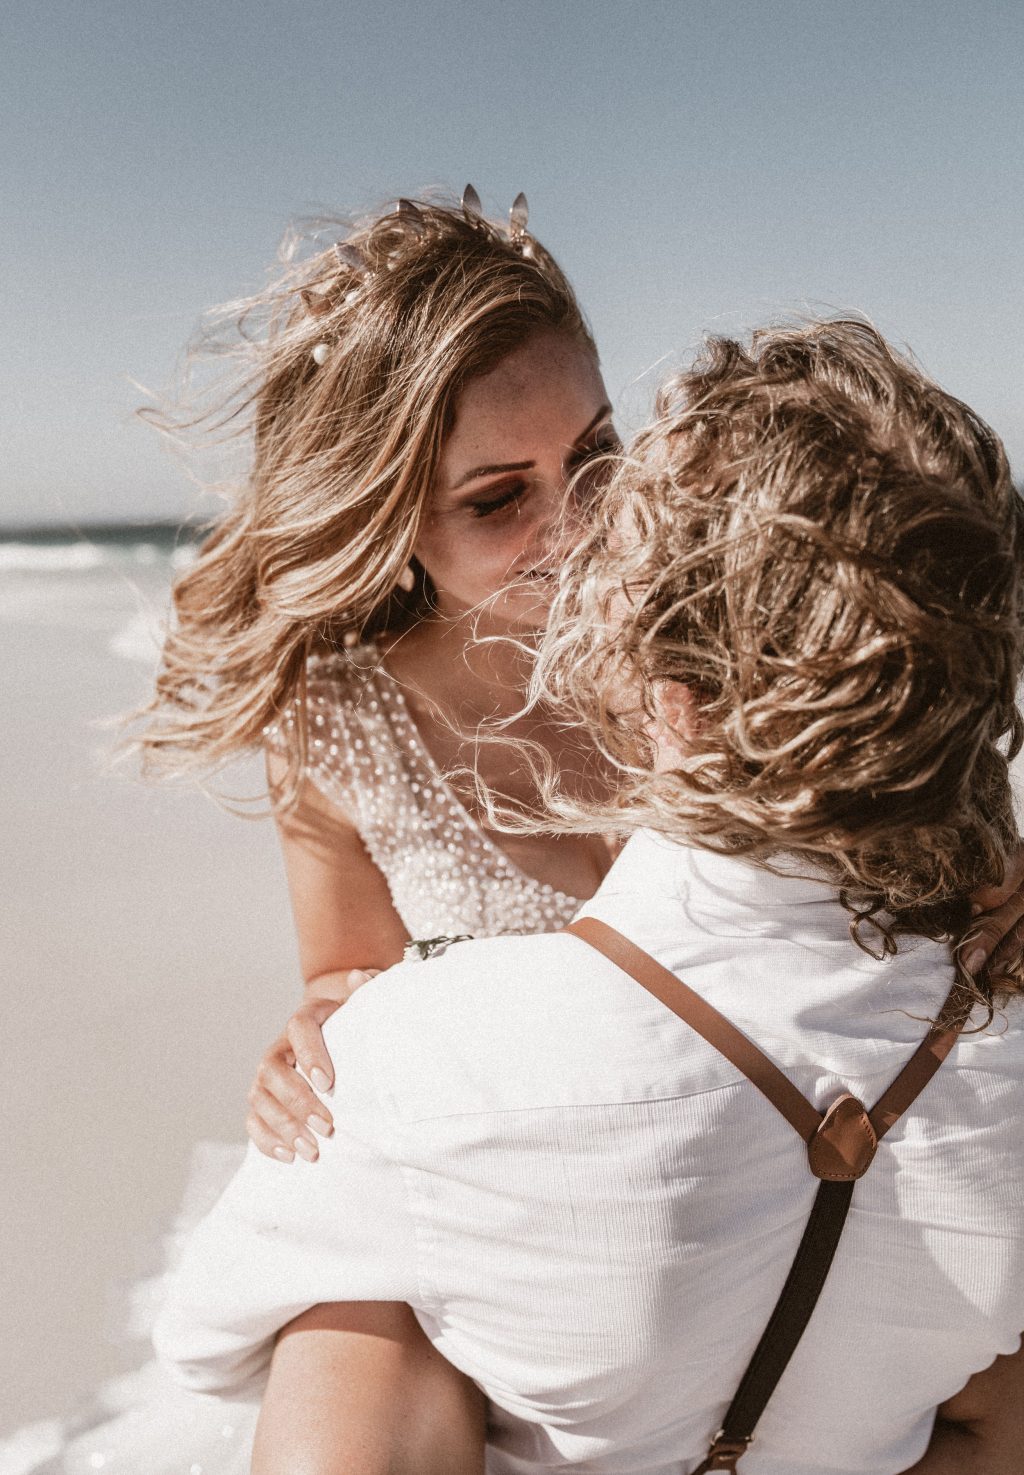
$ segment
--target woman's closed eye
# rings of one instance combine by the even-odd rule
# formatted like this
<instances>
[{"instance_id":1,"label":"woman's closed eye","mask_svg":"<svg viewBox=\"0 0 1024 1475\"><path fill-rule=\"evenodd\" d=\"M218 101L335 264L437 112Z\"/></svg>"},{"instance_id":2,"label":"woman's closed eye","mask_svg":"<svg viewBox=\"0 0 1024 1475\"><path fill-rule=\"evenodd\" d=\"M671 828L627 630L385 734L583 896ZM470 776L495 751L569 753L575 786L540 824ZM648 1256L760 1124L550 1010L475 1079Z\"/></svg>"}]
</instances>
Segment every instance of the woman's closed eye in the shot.
<instances>
[{"instance_id":1,"label":"woman's closed eye","mask_svg":"<svg viewBox=\"0 0 1024 1475\"><path fill-rule=\"evenodd\" d=\"M468 503L473 518L491 517L504 512L519 513L523 499L530 489L527 480L520 479L504 486L490 489L487 495L476 498ZM614 454L621 450L621 442L613 426L605 426L597 440L585 446L576 447L565 468L570 476L575 475L589 463L607 455Z\"/></svg>"},{"instance_id":2,"label":"woman's closed eye","mask_svg":"<svg viewBox=\"0 0 1024 1475\"><path fill-rule=\"evenodd\" d=\"M518 510L519 504L528 489L528 484L524 481L518 481L501 489L487 498L482 498L469 503L473 516L479 518L488 517L505 509Z\"/></svg>"}]
</instances>

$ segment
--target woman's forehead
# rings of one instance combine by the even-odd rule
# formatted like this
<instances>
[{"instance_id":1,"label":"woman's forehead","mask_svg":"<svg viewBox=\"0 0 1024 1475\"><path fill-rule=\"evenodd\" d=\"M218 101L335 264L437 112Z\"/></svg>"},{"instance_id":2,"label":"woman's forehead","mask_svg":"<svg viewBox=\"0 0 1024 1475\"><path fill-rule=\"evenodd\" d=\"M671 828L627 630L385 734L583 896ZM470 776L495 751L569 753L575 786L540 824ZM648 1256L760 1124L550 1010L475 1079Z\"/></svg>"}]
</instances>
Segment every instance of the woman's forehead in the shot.
<instances>
[{"instance_id":1,"label":"woman's forehead","mask_svg":"<svg viewBox=\"0 0 1024 1475\"><path fill-rule=\"evenodd\" d=\"M513 462L535 458L537 450L573 446L609 402L595 354L588 346L564 335L537 335L498 364L494 370L469 382L458 400L453 424L442 458L442 471L447 481L460 479L485 450L487 461Z\"/></svg>"}]
</instances>

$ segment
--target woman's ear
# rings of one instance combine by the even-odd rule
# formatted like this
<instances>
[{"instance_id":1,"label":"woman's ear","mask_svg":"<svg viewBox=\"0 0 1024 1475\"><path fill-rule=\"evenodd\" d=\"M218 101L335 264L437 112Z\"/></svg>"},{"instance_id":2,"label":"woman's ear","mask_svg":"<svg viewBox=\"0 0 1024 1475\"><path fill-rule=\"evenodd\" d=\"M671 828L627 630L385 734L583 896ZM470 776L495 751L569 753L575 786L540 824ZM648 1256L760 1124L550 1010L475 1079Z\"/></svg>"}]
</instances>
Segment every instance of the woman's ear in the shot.
<instances>
[{"instance_id":1,"label":"woman's ear","mask_svg":"<svg viewBox=\"0 0 1024 1475\"><path fill-rule=\"evenodd\" d=\"M670 680L662 680L654 683L653 692L655 716L651 734L658 751L656 767L660 770L675 768L691 751L699 730L699 708L692 689L683 683Z\"/></svg>"}]
</instances>

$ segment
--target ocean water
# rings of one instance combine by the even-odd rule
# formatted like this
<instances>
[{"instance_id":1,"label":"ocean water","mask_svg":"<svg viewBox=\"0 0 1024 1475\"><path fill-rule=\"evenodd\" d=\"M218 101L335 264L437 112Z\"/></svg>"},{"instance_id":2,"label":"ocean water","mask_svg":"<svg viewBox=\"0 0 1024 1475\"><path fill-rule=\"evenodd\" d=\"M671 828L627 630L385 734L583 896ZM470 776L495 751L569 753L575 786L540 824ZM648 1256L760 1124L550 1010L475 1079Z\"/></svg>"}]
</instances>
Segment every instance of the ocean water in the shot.
<instances>
[{"instance_id":1,"label":"ocean water","mask_svg":"<svg viewBox=\"0 0 1024 1475\"><path fill-rule=\"evenodd\" d=\"M106 636L107 653L120 659L152 665L157 658L167 619L170 584L175 574L192 563L197 556L198 538L195 528L166 524L112 524L80 531L41 529L0 532L0 626L70 627Z\"/></svg>"}]
</instances>

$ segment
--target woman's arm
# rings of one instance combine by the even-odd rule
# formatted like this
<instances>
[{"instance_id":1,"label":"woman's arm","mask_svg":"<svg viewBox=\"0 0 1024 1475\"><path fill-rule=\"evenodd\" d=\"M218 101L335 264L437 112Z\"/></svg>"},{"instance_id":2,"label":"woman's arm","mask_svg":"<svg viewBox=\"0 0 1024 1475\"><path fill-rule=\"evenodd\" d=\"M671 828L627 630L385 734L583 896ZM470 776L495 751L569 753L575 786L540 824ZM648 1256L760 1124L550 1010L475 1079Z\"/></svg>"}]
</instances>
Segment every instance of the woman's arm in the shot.
<instances>
[{"instance_id":1,"label":"woman's arm","mask_svg":"<svg viewBox=\"0 0 1024 1475\"><path fill-rule=\"evenodd\" d=\"M400 960L408 934L394 908L386 880L367 853L349 816L308 781L302 782L296 804L278 814L277 822L297 932L301 967L307 986L332 987L328 981L354 968L385 968ZM279 757L268 755L267 771L271 794L278 792L284 777Z\"/></svg>"},{"instance_id":2,"label":"woman's arm","mask_svg":"<svg viewBox=\"0 0 1024 1475\"><path fill-rule=\"evenodd\" d=\"M1019 1475L1024 1465L1024 1351L1024 1345L1017 1353L999 1357L987 1368L974 1375L961 1390L938 1409L932 1438L924 1457L903 1475Z\"/></svg>"},{"instance_id":3,"label":"woman's arm","mask_svg":"<svg viewBox=\"0 0 1024 1475\"><path fill-rule=\"evenodd\" d=\"M424 1335L407 1305L393 1302L351 1302L319 1306L293 1321L278 1338L256 1434L252 1475L302 1470L304 1475L450 1475L483 1475L486 1403L476 1386L441 1357ZM325 1108L294 1069L296 1060L323 1091L333 1083L333 1067L319 1027L367 974L400 961L408 934L393 906L385 878L369 858L350 819L308 782L293 807L281 813L277 820L297 933L307 1001L263 1059L251 1097L250 1135L263 1152L290 1148L299 1134L314 1142L305 1125L310 1115L324 1116ZM267 768L272 790L284 777L271 755Z\"/></svg>"},{"instance_id":4,"label":"woman's arm","mask_svg":"<svg viewBox=\"0 0 1024 1475\"><path fill-rule=\"evenodd\" d=\"M486 1402L477 1386L445 1360L426 1339L408 1306L387 1301L320 1305L296 1319L279 1336L257 1427L251 1475L279 1475L283 1470L301 1471L306 1475L483 1475Z\"/></svg>"},{"instance_id":5,"label":"woman's arm","mask_svg":"<svg viewBox=\"0 0 1024 1475\"><path fill-rule=\"evenodd\" d=\"M309 782L303 782L296 803L278 815L277 820L299 946L300 964L306 987L303 1004L261 1060L249 1097L250 1109L246 1131L262 1152L288 1162L297 1150L311 1161L317 1154L315 1132L327 1136L333 1123L295 1068L296 1064L323 1090L333 1085L331 1062L320 1035L323 1023L369 975L400 960L408 934L395 910L385 878L371 860L348 816ZM266 767L271 794L279 792L286 776L284 759L269 753Z\"/></svg>"}]
</instances>

